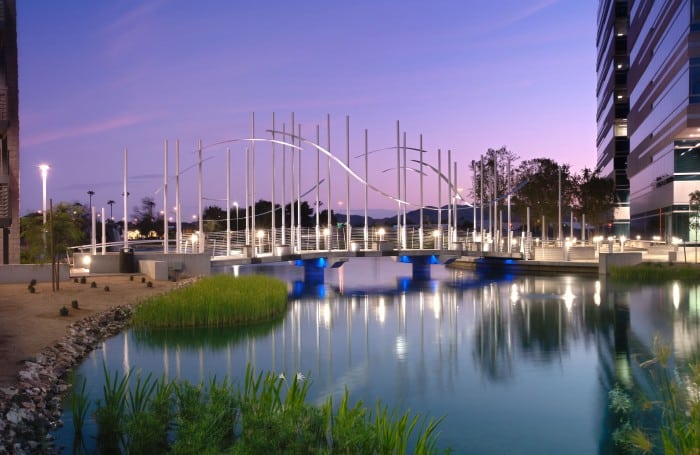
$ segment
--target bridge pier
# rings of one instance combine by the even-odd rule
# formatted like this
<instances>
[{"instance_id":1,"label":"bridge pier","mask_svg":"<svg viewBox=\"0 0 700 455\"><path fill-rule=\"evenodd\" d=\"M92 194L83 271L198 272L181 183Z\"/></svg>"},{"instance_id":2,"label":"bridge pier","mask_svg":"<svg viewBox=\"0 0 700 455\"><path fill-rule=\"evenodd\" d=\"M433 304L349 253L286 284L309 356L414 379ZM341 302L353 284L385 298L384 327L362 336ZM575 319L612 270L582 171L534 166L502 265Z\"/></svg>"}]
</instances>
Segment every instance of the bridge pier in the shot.
<instances>
[{"instance_id":1,"label":"bridge pier","mask_svg":"<svg viewBox=\"0 0 700 455\"><path fill-rule=\"evenodd\" d=\"M403 255L398 257L398 262L412 264L412 279L415 281L427 281L431 279L431 265L441 263L439 257L432 255L427 255L413 256Z\"/></svg>"},{"instance_id":2,"label":"bridge pier","mask_svg":"<svg viewBox=\"0 0 700 455\"><path fill-rule=\"evenodd\" d=\"M306 259L302 259L295 261L295 265L304 267L304 283L308 285L313 285L324 284L325 276L325 268L337 268L342 266L347 260L347 258L333 258L331 262L325 257L318 257L320 258Z\"/></svg>"}]
</instances>

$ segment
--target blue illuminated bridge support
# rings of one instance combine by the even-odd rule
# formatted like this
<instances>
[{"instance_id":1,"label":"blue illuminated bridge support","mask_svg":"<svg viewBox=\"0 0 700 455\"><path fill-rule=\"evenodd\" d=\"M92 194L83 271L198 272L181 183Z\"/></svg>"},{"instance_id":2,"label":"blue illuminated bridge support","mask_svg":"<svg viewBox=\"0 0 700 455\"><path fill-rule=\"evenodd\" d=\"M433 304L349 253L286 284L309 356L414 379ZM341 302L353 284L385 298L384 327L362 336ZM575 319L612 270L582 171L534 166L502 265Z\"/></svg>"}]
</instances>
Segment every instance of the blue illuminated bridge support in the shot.
<instances>
[{"instance_id":1,"label":"blue illuminated bridge support","mask_svg":"<svg viewBox=\"0 0 700 455\"><path fill-rule=\"evenodd\" d=\"M402 263L408 263L412 264L412 279L415 281L428 281L431 277L431 265L441 264L440 258L436 255L422 255L418 256L400 255L397 260Z\"/></svg>"},{"instance_id":2,"label":"blue illuminated bridge support","mask_svg":"<svg viewBox=\"0 0 700 455\"><path fill-rule=\"evenodd\" d=\"M345 258L334 258L318 257L320 258L306 259L299 259L294 262L295 266L304 266L304 283L307 285L316 285L324 283L325 273L325 268L337 268L342 266L349 259Z\"/></svg>"}]
</instances>

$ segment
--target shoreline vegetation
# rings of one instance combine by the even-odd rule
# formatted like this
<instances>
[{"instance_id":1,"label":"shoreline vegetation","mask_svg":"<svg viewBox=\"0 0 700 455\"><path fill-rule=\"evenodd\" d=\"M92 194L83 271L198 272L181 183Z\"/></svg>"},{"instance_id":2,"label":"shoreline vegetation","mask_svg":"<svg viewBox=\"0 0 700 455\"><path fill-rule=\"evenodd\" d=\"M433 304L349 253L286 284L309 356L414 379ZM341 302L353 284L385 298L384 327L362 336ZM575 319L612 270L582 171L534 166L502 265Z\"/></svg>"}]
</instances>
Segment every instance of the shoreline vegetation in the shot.
<instances>
[{"instance_id":1,"label":"shoreline vegetation","mask_svg":"<svg viewBox=\"0 0 700 455\"><path fill-rule=\"evenodd\" d=\"M234 277L227 275L217 275L200 279L188 286L180 288L164 294L148 298L136 306L132 319L132 326L136 328L177 328L200 327L220 327L241 325L271 320L282 315L286 309L288 294L287 285L278 279L261 275Z\"/></svg>"},{"instance_id":2,"label":"shoreline vegetation","mask_svg":"<svg viewBox=\"0 0 700 455\"><path fill-rule=\"evenodd\" d=\"M150 374L144 378L139 373L126 375L110 374L104 366L105 383L102 396L93 404L85 392L85 380L75 385L72 406L74 418L74 453L87 453L89 449L84 442L94 435L86 435L83 430L85 419L93 408L97 429L96 443L100 453L125 453L136 454L169 453L175 454L206 453L250 454L265 453L309 453L313 454L350 453L436 454L437 428L443 419L426 418L417 413L392 411L378 401L375 410L369 410L360 402L350 407L347 387L340 401L335 407L331 396L318 406L306 403L310 380L300 372L289 378L283 374L257 373L248 365L242 386L226 378L220 381L215 378L196 385L180 380L155 379Z\"/></svg>"},{"instance_id":3,"label":"shoreline vegetation","mask_svg":"<svg viewBox=\"0 0 700 455\"><path fill-rule=\"evenodd\" d=\"M86 391L86 379L74 384L71 400L74 428L74 445L77 452L86 452L84 424L91 412L95 417L96 429L96 443L102 453L230 453L234 454L263 453L402 453L437 454L438 427L444 418L427 418L418 413L390 410L378 400L374 409L365 407L361 401L350 407L347 387L340 403L334 404L331 395L320 406L306 403L310 382L301 372L288 379L285 374L257 373L248 365L243 386L224 378L222 382L213 377L206 383L194 384L179 380L156 379L151 376L110 374L104 366L103 396L93 403ZM200 279L188 286L146 299L134 308L130 326L141 330L196 327L201 329L237 325L246 325L273 320L283 314L287 306L287 286L278 279L259 275L236 277L219 275Z\"/></svg>"},{"instance_id":4,"label":"shoreline vegetation","mask_svg":"<svg viewBox=\"0 0 700 455\"><path fill-rule=\"evenodd\" d=\"M638 282L647 282L656 283L675 280L685 282L700 281L700 264L678 263L645 262L632 266L612 266L610 269L610 278L621 281Z\"/></svg>"}]
</instances>

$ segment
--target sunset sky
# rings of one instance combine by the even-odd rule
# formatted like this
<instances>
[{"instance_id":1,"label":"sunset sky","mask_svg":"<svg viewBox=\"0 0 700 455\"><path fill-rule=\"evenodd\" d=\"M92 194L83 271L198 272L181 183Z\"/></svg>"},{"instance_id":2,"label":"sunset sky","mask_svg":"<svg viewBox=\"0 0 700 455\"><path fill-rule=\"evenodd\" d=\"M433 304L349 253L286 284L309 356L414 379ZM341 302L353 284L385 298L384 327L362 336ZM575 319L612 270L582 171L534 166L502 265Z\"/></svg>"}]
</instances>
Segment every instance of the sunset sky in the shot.
<instances>
[{"instance_id":1,"label":"sunset sky","mask_svg":"<svg viewBox=\"0 0 700 455\"><path fill-rule=\"evenodd\" d=\"M196 164L195 146L200 138L205 145L229 139L251 137L250 114L255 111L257 137L264 137L274 111L278 128L290 128L291 112L302 126L302 136L315 141L315 125L321 125L321 144L326 146L325 115L331 115L331 152L345 160L345 115L350 115L350 157L364 153L363 130L369 129L369 150L391 147L396 144L396 120L407 134L408 146L417 147L419 134L423 134L426 161L437 166L437 148L443 149L443 170L449 148L458 165L458 186L471 188L468 165L488 149L505 146L524 159L548 157L571 165L574 170L595 166L595 1L558 0L352 1L328 1L146 0L38 2L18 1L21 192L21 214L41 209L41 180L38 164L49 163L48 194L55 201L88 202L87 191L94 190L93 204L99 208L114 199L115 218L122 215L122 149L129 149L129 214L145 195L155 197L158 211L162 209L163 141L170 143L170 174L174 173L174 141L180 139L181 170ZM225 147L208 147L204 153L204 205L225 205ZM396 151L387 150L370 155L370 183L396 195ZM271 145L256 145L256 199L271 199ZM231 199L244 206L243 142L232 144ZM196 214L196 168L182 174L183 214ZM345 178L339 167L333 164L331 205L336 211L346 201ZM314 186L317 154L309 148L303 152L302 193ZM437 181L433 173L425 176L426 204L437 204ZM364 192L359 183L352 183L350 208L361 211ZM408 201L418 203L418 173L409 173ZM396 204L374 193L369 206L389 210ZM281 147L276 147L277 203L281 198ZM364 160L352 157L351 168L364 177ZM326 160L321 158L321 178L325 178ZM174 205L174 183L168 195ZM327 205L325 185L320 198Z\"/></svg>"}]
</instances>

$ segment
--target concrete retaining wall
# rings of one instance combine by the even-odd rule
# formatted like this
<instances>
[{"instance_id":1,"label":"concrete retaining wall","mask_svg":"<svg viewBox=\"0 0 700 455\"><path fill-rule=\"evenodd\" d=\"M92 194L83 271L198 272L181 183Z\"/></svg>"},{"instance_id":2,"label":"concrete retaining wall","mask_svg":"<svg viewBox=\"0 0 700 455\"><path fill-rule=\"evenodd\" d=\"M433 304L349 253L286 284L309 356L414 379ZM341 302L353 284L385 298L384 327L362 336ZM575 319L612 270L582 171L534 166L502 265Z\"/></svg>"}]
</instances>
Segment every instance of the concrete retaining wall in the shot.
<instances>
[{"instance_id":1,"label":"concrete retaining wall","mask_svg":"<svg viewBox=\"0 0 700 455\"><path fill-rule=\"evenodd\" d=\"M599 275L608 275L611 266L631 266L636 265L642 262L642 252L607 253L601 252L599 255Z\"/></svg>"},{"instance_id":2,"label":"concrete retaining wall","mask_svg":"<svg viewBox=\"0 0 700 455\"><path fill-rule=\"evenodd\" d=\"M33 278L39 282L51 282L51 264L12 264L10 265L0 265L0 284L21 283L29 283ZM69 280L69 268L68 264L59 264L59 279L63 282Z\"/></svg>"}]
</instances>

